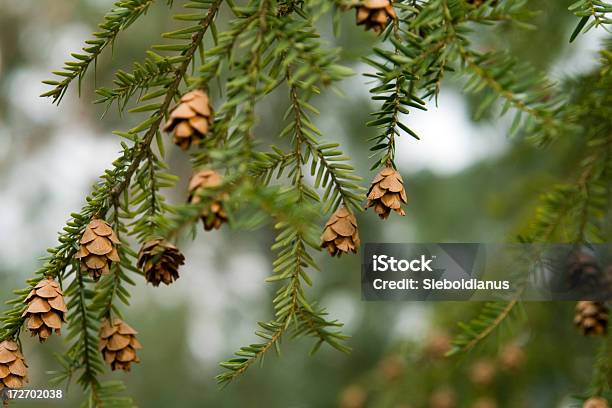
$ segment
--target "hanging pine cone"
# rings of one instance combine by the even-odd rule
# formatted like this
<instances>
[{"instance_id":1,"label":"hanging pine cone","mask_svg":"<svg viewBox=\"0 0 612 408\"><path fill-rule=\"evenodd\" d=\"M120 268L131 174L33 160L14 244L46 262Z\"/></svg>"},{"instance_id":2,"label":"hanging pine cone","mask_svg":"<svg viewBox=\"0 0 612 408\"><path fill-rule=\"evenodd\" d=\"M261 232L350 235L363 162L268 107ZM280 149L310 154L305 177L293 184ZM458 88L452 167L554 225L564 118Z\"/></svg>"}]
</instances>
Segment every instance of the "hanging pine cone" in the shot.
<instances>
[{"instance_id":1,"label":"hanging pine cone","mask_svg":"<svg viewBox=\"0 0 612 408\"><path fill-rule=\"evenodd\" d=\"M574 322L584 336L593 336L604 335L607 331L609 312L605 305L601 302L589 301L581 301L576 304Z\"/></svg>"},{"instance_id":2,"label":"hanging pine cone","mask_svg":"<svg viewBox=\"0 0 612 408\"><path fill-rule=\"evenodd\" d=\"M195 90L189 92L182 96L180 102L171 112L168 120L164 126L163 130L167 132L173 131L173 142L183 150L187 150L193 144L198 144L203 140L207 133L212 119L212 115L208 95L201 90Z\"/></svg>"},{"instance_id":3,"label":"hanging pine cone","mask_svg":"<svg viewBox=\"0 0 612 408\"><path fill-rule=\"evenodd\" d=\"M440 330L436 330L429 335L425 342L423 351L426 356L433 359L441 359L445 357L446 353L450 351L452 346L452 339L450 335L445 331Z\"/></svg>"},{"instance_id":4,"label":"hanging pine cone","mask_svg":"<svg viewBox=\"0 0 612 408\"><path fill-rule=\"evenodd\" d=\"M603 398L599 397L592 397L587 400L583 403L583 408L610 408L610 405L609 405L607 400Z\"/></svg>"},{"instance_id":5,"label":"hanging pine cone","mask_svg":"<svg viewBox=\"0 0 612 408\"><path fill-rule=\"evenodd\" d=\"M503 347L499 355L499 361L502 369L511 372L516 371L523 367L525 363L526 359L526 355L522 348L515 344L511 343Z\"/></svg>"},{"instance_id":6,"label":"hanging pine cone","mask_svg":"<svg viewBox=\"0 0 612 408\"><path fill-rule=\"evenodd\" d=\"M367 394L366 390L362 387L354 384L347 387L343 390L340 396L340 400L339 405L340 408L362 408L366 406L367 398Z\"/></svg>"},{"instance_id":7,"label":"hanging pine cone","mask_svg":"<svg viewBox=\"0 0 612 408\"><path fill-rule=\"evenodd\" d=\"M471 367L469 371L469 377L472 382L476 385L481 386L486 386L490 385L493 381L496 375L496 366L491 360L483 358L476 361Z\"/></svg>"},{"instance_id":8,"label":"hanging pine cone","mask_svg":"<svg viewBox=\"0 0 612 408\"><path fill-rule=\"evenodd\" d=\"M405 371L405 364L404 360L401 355L397 354L393 354L385 357L379 362L378 367L379 372L384 380L387 382L391 382L401 378Z\"/></svg>"},{"instance_id":9,"label":"hanging pine cone","mask_svg":"<svg viewBox=\"0 0 612 408\"><path fill-rule=\"evenodd\" d=\"M40 281L31 291L26 298L24 302L27 304L27 308L21 316L27 318L27 327L30 331L32 336L38 336L40 342L44 342L52 334L53 329L59 336L62 322L65 322L65 315L67 310L59 284L53 279L49 277Z\"/></svg>"},{"instance_id":10,"label":"hanging pine cone","mask_svg":"<svg viewBox=\"0 0 612 408\"><path fill-rule=\"evenodd\" d=\"M222 177L216 172L212 170L203 170L194 174L190 180L188 189L190 194L188 201L192 204L197 204L201 202L201 198L197 193L203 189L211 189L220 186L222 182ZM219 229L223 223L227 222L228 218L223 203L228 197L227 193L222 192L203 209L201 218L203 222L205 230Z\"/></svg>"},{"instance_id":11,"label":"hanging pine cone","mask_svg":"<svg viewBox=\"0 0 612 408\"><path fill-rule=\"evenodd\" d=\"M571 288L584 292L591 293L601 288L603 273L594 256L584 252L578 252L572 254L569 260L568 271L568 280Z\"/></svg>"},{"instance_id":12,"label":"hanging pine cone","mask_svg":"<svg viewBox=\"0 0 612 408\"><path fill-rule=\"evenodd\" d=\"M393 210L404 217L405 212L401 207L402 203L407 203L407 198L403 183L403 179L399 173L391 167L385 167L374 178L369 189L367 198L368 200L366 208L374 207L374 211L378 214L381 219L387 219L392 209Z\"/></svg>"},{"instance_id":13,"label":"hanging pine cone","mask_svg":"<svg viewBox=\"0 0 612 408\"><path fill-rule=\"evenodd\" d=\"M390 20L396 20L397 16L393 7L389 0L365 0L357 7L356 16L357 25L365 25L366 31L371 29L379 35L387 26Z\"/></svg>"},{"instance_id":14,"label":"hanging pine cone","mask_svg":"<svg viewBox=\"0 0 612 408\"><path fill-rule=\"evenodd\" d=\"M110 273L110 265L114 262L119 262L120 260L118 253L114 245L120 245L120 241L108 223L100 219L93 219L87 226L83 235L80 241L80 248L75 257L81 261L81 270L89 273L92 278L96 281L100 279L101 275L105 275Z\"/></svg>"},{"instance_id":15,"label":"hanging pine cone","mask_svg":"<svg viewBox=\"0 0 612 408\"><path fill-rule=\"evenodd\" d=\"M135 351L142 348L135 336L137 332L123 321L116 318L111 322L107 319L103 319L100 330L100 339L99 348L103 356L106 363L110 365L113 371L117 369L126 371L130 371L131 367L131 363L139 363L140 361Z\"/></svg>"},{"instance_id":16,"label":"hanging pine cone","mask_svg":"<svg viewBox=\"0 0 612 408\"><path fill-rule=\"evenodd\" d=\"M160 239L154 239L145 242L140 250L138 257L137 266L143 270L146 280L157 287L162 281L167 286L179 278L178 267L184 263L185 258L175 246L164 240Z\"/></svg>"},{"instance_id":17,"label":"hanging pine cone","mask_svg":"<svg viewBox=\"0 0 612 408\"><path fill-rule=\"evenodd\" d=\"M342 207L335 211L325 225L324 231L321 237L322 241L321 247L326 248L332 256L339 256L343 253L351 252L356 253L357 249L360 245L360 241L358 233L356 218L346 207Z\"/></svg>"},{"instance_id":18,"label":"hanging pine cone","mask_svg":"<svg viewBox=\"0 0 612 408\"><path fill-rule=\"evenodd\" d=\"M1 342L0 343L0 391L4 388L15 389L22 388L27 381L27 365L23 356L20 351L17 342L10 340L6 340Z\"/></svg>"},{"instance_id":19,"label":"hanging pine cone","mask_svg":"<svg viewBox=\"0 0 612 408\"><path fill-rule=\"evenodd\" d=\"M455 408L457 405L457 400L456 393L450 388L446 387L442 387L434 391L431 395L429 399L429 408Z\"/></svg>"}]
</instances>

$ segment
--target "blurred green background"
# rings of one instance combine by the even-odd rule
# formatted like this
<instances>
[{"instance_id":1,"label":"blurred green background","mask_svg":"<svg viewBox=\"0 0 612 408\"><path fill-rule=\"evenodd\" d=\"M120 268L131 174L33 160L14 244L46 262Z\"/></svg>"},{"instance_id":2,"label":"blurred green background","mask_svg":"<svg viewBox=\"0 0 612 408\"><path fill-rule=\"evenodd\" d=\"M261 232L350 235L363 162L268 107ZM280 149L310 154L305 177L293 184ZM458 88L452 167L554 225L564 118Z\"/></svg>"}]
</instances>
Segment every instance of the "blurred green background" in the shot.
<instances>
[{"instance_id":1,"label":"blurred green background","mask_svg":"<svg viewBox=\"0 0 612 408\"><path fill-rule=\"evenodd\" d=\"M526 303L525 316L510 334L504 331L464 359L447 361L437 358L458 321L472 318L480 305L471 303L365 303L360 300L360 257L329 258L321 252L322 273L317 273L310 298L319 298L332 316L344 322L353 352L348 356L324 347L313 358L308 356L311 340L284 341L281 356L268 355L262 367L253 367L245 376L222 390L216 384L217 362L229 357L235 349L254 340L255 321L269 319L274 286L264 283L273 255L269 248L274 238L270 228L252 232L224 230L201 234L192 242L185 238L178 242L187 258L179 280L171 287L148 288L142 280L134 290L132 306L125 312L126 320L140 332L142 362L129 374L108 374L125 380L129 395L142 407L428 407L570 407L570 396L584 391L588 386L597 341L580 337L572 327L573 303ZM132 114L121 118L112 110L100 121L104 107L90 103L95 97L93 72L83 82L80 98L74 87L58 108L37 96L46 89L39 81L50 78L49 72L60 68L70 52L78 51L112 3L100 0L0 0L0 299L7 299L35 270L46 247L52 246L69 213L79 208L93 181L115 157L119 141L110 131L128 128L138 120ZM436 106L407 120L423 140L402 137L398 142L397 161L409 193L408 216L381 222L371 211L358 215L362 242L510 242L534 215L538 196L571 170L571 142L563 140L544 150L506 136L509 119L492 115L478 122L472 120L476 100L464 96L456 78L450 76ZM531 21L538 29L530 32L508 25L476 30L479 48L507 48L548 73L557 81L591 71L597 64L596 50L604 36L594 30L570 45L567 39L577 21L567 10L568 0L533 0L528 7L541 12ZM374 107L368 96L367 79L358 74L342 83L343 97L330 93L313 101L323 114L317 121L327 141L340 141L366 182L374 175L368 171L367 138L373 134L364 125ZM131 61L143 59L145 49L159 41L158 34L175 26L167 7L160 3L125 33L97 64L96 85L109 85L116 68L130 69ZM369 53L376 38L354 26L352 11L344 14L340 36L333 38L330 21L324 17L319 28L332 46L342 47L342 62L361 74L368 69L358 58ZM23 343L30 367L30 388L49 388L47 371L57 368L52 352L64 350L63 339L55 336L43 345L23 335ZM274 93L260 109L257 136L263 145L280 132L286 96ZM166 192L171 202L183 201L190 168L183 151L168 145L166 159L181 181L175 190ZM63 402L15 402L16 407L77 406L81 396L78 386L71 384ZM519 365L508 368L502 356L507 344L518 345Z\"/></svg>"}]
</instances>

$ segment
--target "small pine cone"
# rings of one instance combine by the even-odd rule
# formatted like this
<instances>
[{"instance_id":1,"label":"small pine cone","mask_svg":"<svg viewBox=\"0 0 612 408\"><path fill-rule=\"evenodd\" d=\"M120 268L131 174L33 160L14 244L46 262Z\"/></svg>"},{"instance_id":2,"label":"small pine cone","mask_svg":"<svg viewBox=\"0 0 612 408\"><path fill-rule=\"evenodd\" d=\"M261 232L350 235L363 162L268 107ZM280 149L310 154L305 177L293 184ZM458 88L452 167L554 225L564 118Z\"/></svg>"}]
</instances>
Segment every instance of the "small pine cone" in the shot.
<instances>
[{"instance_id":1,"label":"small pine cone","mask_svg":"<svg viewBox=\"0 0 612 408\"><path fill-rule=\"evenodd\" d=\"M5 388L16 389L22 388L27 381L27 365L23 356L20 351L17 342L10 340L6 340L1 342L0 343L0 390Z\"/></svg>"},{"instance_id":2,"label":"small pine cone","mask_svg":"<svg viewBox=\"0 0 612 408\"><path fill-rule=\"evenodd\" d=\"M182 96L179 104L174 108L170 114L169 119L162 129L167 132L173 131L173 142L183 150L189 149L192 144L199 144L204 138L208 132L212 116L208 95L201 90L195 90L189 92Z\"/></svg>"},{"instance_id":3,"label":"small pine cone","mask_svg":"<svg viewBox=\"0 0 612 408\"><path fill-rule=\"evenodd\" d=\"M364 388L358 385L350 385L343 390L340 396L339 408L362 408L366 406L367 398L367 393Z\"/></svg>"},{"instance_id":4,"label":"small pine cone","mask_svg":"<svg viewBox=\"0 0 612 408\"><path fill-rule=\"evenodd\" d=\"M139 363L140 360L136 354L136 350L141 349L142 345L138 341L135 336L137 333L134 329L119 319L115 318L111 323L108 319L103 319L100 330L100 339L99 348L103 356L106 363L110 365L113 371L117 369L126 371L130 371L131 367L131 363Z\"/></svg>"},{"instance_id":5,"label":"small pine cone","mask_svg":"<svg viewBox=\"0 0 612 408\"><path fill-rule=\"evenodd\" d=\"M491 361L487 359L480 359L474 363L470 369L469 376L470 380L476 385L481 386L486 386L490 385L493 381L496 375L497 370L495 364Z\"/></svg>"},{"instance_id":6,"label":"small pine cone","mask_svg":"<svg viewBox=\"0 0 612 408\"><path fill-rule=\"evenodd\" d=\"M374 207L374 211L378 214L381 219L387 219L392 209L393 210L404 217L405 212L401 207L402 203L407 203L407 198L401 175L397 171L390 167L385 167L374 178L369 189L367 198L368 200L366 208Z\"/></svg>"},{"instance_id":7,"label":"small pine cone","mask_svg":"<svg viewBox=\"0 0 612 408\"><path fill-rule=\"evenodd\" d=\"M603 277L602 269L599 266L595 257L584 252L573 253L570 258L568 268L568 280L571 287L580 290L590 293L601 288Z\"/></svg>"},{"instance_id":8,"label":"small pine cone","mask_svg":"<svg viewBox=\"0 0 612 408\"><path fill-rule=\"evenodd\" d=\"M144 271L146 280L157 287L162 282L167 285L172 283L179 278L178 267L184 264L184 257L178 249L173 245L164 240L158 239L153 239L144 243L139 253L138 257L137 266Z\"/></svg>"},{"instance_id":9,"label":"small pine cone","mask_svg":"<svg viewBox=\"0 0 612 408\"><path fill-rule=\"evenodd\" d=\"M574 322L584 336L593 336L604 335L607 331L609 312L606 306L602 302L586 301L581 301L576 304Z\"/></svg>"},{"instance_id":10,"label":"small pine cone","mask_svg":"<svg viewBox=\"0 0 612 408\"><path fill-rule=\"evenodd\" d=\"M223 203L228 197L227 193L222 192L203 209L201 218L203 222L205 230L209 231L213 229L218 229L229 220ZM222 182L222 176L212 170L203 170L194 174L190 180L188 189L190 194L188 200L192 204L197 204L201 202L201 198L196 193L202 189L211 189L220 186Z\"/></svg>"},{"instance_id":11,"label":"small pine cone","mask_svg":"<svg viewBox=\"0 0 612 408\"><path fill-rule=\"evenodd\" d=\"M607 400L603 398L599 397L592 397L587 400L583 403L583 408L610 408L610 405L609 405Z\"/></svg>"},{"instance_id":12,"label":"small pine cone","mask_svg":"<svg viewBox=\"0 0 612 408\"><path fill-rule=\"evenodd\" d=\"M66 321L65 316L67 309L63 297L63 293L58 283L53 279L49 277L40 281L31 291L26 298L24 302L27 304L27 308L21 316L27 318L27 327L30 331L32 336L38 336L40 342L44 342L51 335L53 330L60 336L61 323Z\"/></svg>"},{"instance_id":13,"label":"small pine cone","mask_svg":"<svg viewBox=\"0 0 612 408\"><path fill-rule=\"evenodd\" d=\"M383 379L388 382L391 382L401 378L405 371L405 365L404 360L401 356L396 354L387 356L380 361L378 365L378 369Z\"/></svg>"},{"instance_id":14,"label":"small pine cone","mask_svg":"<svg viewBox=\"0 0 612 408\"><path fill-rule=\"evenodd\" d=\"M119 262L120 260L118 253L114 245L120 245L120 241L108 223L99 219L93 219L87 226L83 235L80 241L80 248L75 257L81 261L81 271L88 271L91 277L97 282L102 275L109 274L112 262Z\"/></svg>"},{"instance_id":15,"label":"small pine cone","mask_svg":"<svg viewBox=\"0 0 612 408\"><path fill-rule=\"evenodd\" d=\"M455 393L452 389L447 387L444 387L434 391L431 395L429 399L429 408L455 408L457 405L457 398Z\"/></svg>"},{"instance_id":16,"label":"small pine cone","mask_svg":"<svg viewBox=\"0 0 612 408\"><path fill-rule=\"evenodd\" d=\"M354 215L344 206L335 211L325 225L324 231L321 237L322 242L321 247L326 248L332 256L339 256L343 253L354 252L355 254L360 244L356 219Z\"/></svg>"},{"instance_id":17,"label":"small pine cone","mask_svg":"<svg viewBox=\"0 0 612 408\"><path fill-rule=\"evenodd\" d=\"M396 20L397 16L393 7L389 0L365 0L357 7L356 20L357 25L365 25L365 29L367 30L371 29L379 35L387 26L390 20Z\"/></svg>"},{"instance_id":18,"label":"small pine cone","mask_svg":"<svg viewBox=\"0 0 612 408\"><path fill-rule=\"evenodd\" d=\"M511 343L503 347L499 355L499 359L502 369L506 371L516 371L520 369L525 363L526 357L525 353L522 348L515 344Z\"/></svg>"},{"instance_id":19,"label":"small pine cone","mask_svg":"<svg viewBox=\"0 0 612 408\"><path fill-rule=\"evenodd\" d=\"M423 350L425 355L430 358L435 359L441 359L445 357L446 353L450 351L452 346L452 338L447 332L443 331L435 331L430 334L426 340L425 345Z\"/></svg>"}]
</instances>

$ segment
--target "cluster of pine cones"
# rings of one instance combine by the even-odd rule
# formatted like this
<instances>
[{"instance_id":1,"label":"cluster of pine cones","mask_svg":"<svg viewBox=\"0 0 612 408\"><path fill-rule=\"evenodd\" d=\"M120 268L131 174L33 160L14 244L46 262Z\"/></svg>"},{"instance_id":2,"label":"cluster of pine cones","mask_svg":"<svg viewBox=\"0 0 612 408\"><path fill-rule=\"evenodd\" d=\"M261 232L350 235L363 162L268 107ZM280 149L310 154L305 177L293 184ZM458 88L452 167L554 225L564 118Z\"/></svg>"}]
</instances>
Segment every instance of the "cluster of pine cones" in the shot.
<instances>
[{"instance_id":1,"label":"cluster of pine cones","mask_svg":"<svg viewBox=\"0 0 612 408\"><path fill-rule=\"evenodd\" d=\"M579 250L571 255L567 272L567 277L569 286L578 293L584 295L584 298L591 299L578 302L575 308L575 314L574 323L583 335L588 336L602 336L607 333L609 316L609 310L602 300L608 299L612 291L612 264L604 269L599 265L595 256Z\"/></svg>"},{"instance_id":2,"label":"cluster of pine cones","mask_svg":"<svg viewBox=\"0 0 612 408\"><path fill-rule=\"evenodd\" d=\"M67 309L59 283L52 277L46 277L36 284L24 300L25 309L22 315L32 336L37 336L40 342L46 341L54 332L59 335L62 325L66 320ZM121 262L121 241L109 223L94 216L83 231L75 257L79 261L81 271L88 274L95 281L112 272L113 265ZM199 89L185 94L170 114L164 130L173 132L173 141L184 150L201 143L208 132L212 115L212 111L207 94ZM136 352L143 347L136 338L137 332L121 319L109 316L101 322L99 334L99 349L105 362L114 370L130 371L131 364L140 362ZM144 242L138 254L137 266L143 271L146 281L157 287L162 283L169 285L179 278L178 269L185 259L177 247L164 239L154 238ZM201 219L206 230L220 228L227 220L224 204L228 194L214 192L222 183L222 177L212 169L195 172L189 184L189 203L202 206L202 196L212 191L212 199L202 207ZM27 366L17 343L10 338L0 343L0 391L5 387L13 389L22 387L27 381Z\"/></svg>"},{"instance_id":3,"label":"cluster of pine cones","mask_svg":"<svg viewBox=\"0 0 612 408\"><path fill-rule=\"evenodd\" d=\"M396 170L389 166L382 169L374 178L368 191L366 208L372 207L381 219L387 219L392 210L403 216L405 212L401 206L407 203L407 197L402 177ZM323 233L321 237L322 245L332 256L339 256L343 253L356 253L360 243L355 216L345 207L340 207L330 218L325 225Z\"/></svg>"},{"instance_id":4,"label":"cluster of pine cones","mask_svg":"<svg viewBox=\"0 0 612 408\"><path fill-rule=\"evenodd\" d=\"M212 119L212 108L207 94L201 90L194 90L183 95L178 104L171 112L168 120L164 127L165 131L173 132L173 142L185 150L201 143L207 135ZM229 220L224 204L228 198L228 192L216 191L222 184L222 175L212 170L206 169L195 172L189 183L189 203L200 206L206 194L208 200L201 213L201 219L206 230L218 229ZM401 205L408 202L401 175L391 167L384 167L374 179L368 193L367 207L373 207L375 212L383 219L387 218L392 210L401 215L406 215ZM139 267L143 268L148 281L157 286L160 282L169 283L178 278L177 266L184 261L181 254L176 254L177 250L158 240L146 242L140 252ZM321 247L327 250L333 256L339 256L343 253L356 253L360 243L356 218L344 205L335 211L324 227ZM397 18L389 0L369 0L359 9L358 14L367 15L362 23L378 32L385 28L389 18ZM94 277L107 273L109 262L115 260L108 256L115 252L104 252L110 248L106 240L102 249L91 260L84 258L83 263ZM151 260L154 254L161 261L154 264ZM88 256L88 252L84 251L79 255ZM91 265L97 268L94 272ZM91 239L91 233L86 239Z\"/></svg>"},{"instance_id":5,"label":"cluster of pine cones","mask_svg":"<svg viewBox=\"0 0 612 408\"><path fill-rule=\"evenodd\" d=\"M38 282L24 300L26 306L22 315L32 336L37 336L40 342L46 341L54 332L59 335L68 312L59 283L51 275ZM95 281L106 275L110 275L115 265L121 262L121 240L108 222L94 216L84 229L75 257L79 262L81 271L88 274ZM178 104L172 111L164 129L174 133L174 142L183 149L200 144L208 132L212 113L207 95L201 89L185 93ZM229 220L224 204L228 198L228 192L220 191L223 181L221 174L209 169L195 172L188 185L188 203L201 208L201 219L206 230L218 229ZM142 347L136 338L137 332L122 320L109 316L102 321L99 334L99 349L105 361L111 368L129 371L132 363L140 362L136 352ZM179 278L179 268L186 260L176 246L161 238L153 238L144 242L138 254L137 265L142 271L146 280L154 286L169 285ZM392 210L404 215L401 204L407 202L402 177L392 167L386 167L375 177L368 195L368 207L372 207L381 218L386 219ZM356 253L360 243L355 216L345 207L340 207L331 217L324 227L322 245L333 257L349 252ZM17 344L10 339L0 343L0 387L19 388L27 381L27 367Z\"/></svg>"},{"instance_id":6,"label":"cluster of pine cones","mask_svg":"<svg viewBox=\"0 0 612 408\"><path fill-rule=\"evenodd\" d=\"M207 94L202 90L197 89L184 94L177 105L170 113L169 118L164 127L164 131L173 132L173 142L183 150L187 150L193 145L198 145L202 143L207 135L211 126L213 118L213 111ZM203 194L220 187L222 183L222 176L213 170L205 169L194 173L189 183L189 195L188 202L192 204L197 205L201 203ZM219 229L228 219L224 204L228 197L227 193L221 192L210 198L210 202L203 207L201 217L205 230Z\"/></svg>"}]
</instances>

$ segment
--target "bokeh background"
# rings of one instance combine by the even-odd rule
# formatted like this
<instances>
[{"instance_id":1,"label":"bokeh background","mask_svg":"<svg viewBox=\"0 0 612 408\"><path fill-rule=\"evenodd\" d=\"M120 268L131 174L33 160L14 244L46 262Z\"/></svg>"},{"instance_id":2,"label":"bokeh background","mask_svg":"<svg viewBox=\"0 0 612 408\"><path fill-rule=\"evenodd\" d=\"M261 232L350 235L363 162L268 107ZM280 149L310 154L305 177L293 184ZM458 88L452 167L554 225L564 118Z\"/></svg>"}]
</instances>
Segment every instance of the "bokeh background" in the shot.
<instances>
[{"instance_id":1,"label":"bokeh background","mask_svg":"<svg viewBox=\"0 0 612 408\"><path fill-rule=\"evenodd\" d=\"M229 357L236 348L254 341L255 321L270 319L273 285L264 283L273 255L269 248L274 238L270 227L252 232L224 230L199 234L195 242L183 237L179 243L187 258L179 280L171 287L153 288L140 281L134 290L130 308L124 311L128 322L140 331L142 362L129 374L108 374L125 380L129 394L140 407L435 407L475 407L565 407L588 386L596 342L579 337L572 328L572 303L529 303L511 333L503 331L467 357L451 361L438 358L459 321L475 316L478 303L361 302L359 256L331 259L320 253L322 272L315 275L311 296L344 324L353 352L347 356L324 346L313 358L308 356L311 340L284 341L281 356L268 355L262 367L253 367L238 381L221 390L214 381L218 362ZM41 82L79 48L112 5L110 0L0 0L0 299L6 299L38 268L38 259L55 240L70 212L79 209L92 183L118 154L119 140L110 131L129 128L139 119L131 114L121 118L112 110L101 120L104 107L93 104L94 72L83 81L80 96L73 87L59 107L37 96L47 89ZM507 138L508 118L492 115L473 121L474 98L462 94L460 81L450 76L436 106L431 102L428 112L417 112L407 121L422 138L419 142L405 135L398 142L397 162L410 194L406 217L381 222L371 211L358 215L363 242L510 242L533 216L539 195L570 171L567 161L569 146L562 143L539 150L523 140ZM588 72L595 67L602 33L593 30L570 45L568 39L577 20L567 10L568 0L532 0L529 7L542 12L533 18L534 32L503 25L490 29L477 28L476 45L482 48L506 48L545 71L556 81ZM314 103L324 114L316 120L327 140L340 141L366 181L373 176L367 169L367 138L373 134L364 125L374 107L368 96L367 79L358 74L340 84L345 95L314 99ZM175 27L165 3L154 5L148 15L119 37L118 43L97 62L96 85L110 85L113 72L143 58L145 49L159 41L158 33ZM331 46L342 46L342 62L361 74L369 69L358 58L369 53L375 37L354 26L352 13L345 13L339 37L332 36L330 20L323 19L319 27ZM23 343L30 364L31 388L49 388L47 371L57 368L52 352L64 350L63 339L55 336L43 346L24 335ZM273 95L260 110L256 135L263 143L274 138L282 127L283 95ZM168 145L166 159L181 180L177 188L166 192L171 202L183 202L185 185L190 173L189 162L180 150ZM63 402L16 402L17 407L77 406L81 393L72 383ZM507 366L499 351L519 348L517 367Z\"/></svg>"}]
</instances>

